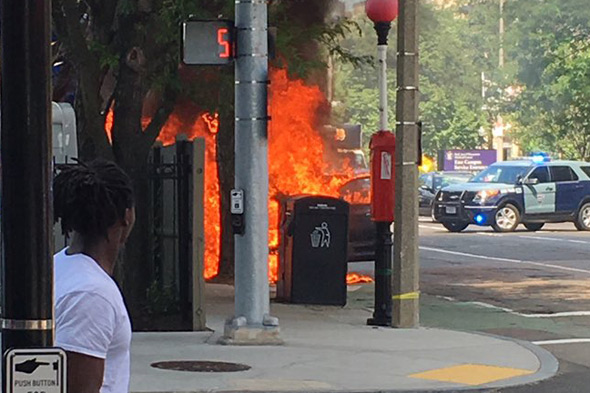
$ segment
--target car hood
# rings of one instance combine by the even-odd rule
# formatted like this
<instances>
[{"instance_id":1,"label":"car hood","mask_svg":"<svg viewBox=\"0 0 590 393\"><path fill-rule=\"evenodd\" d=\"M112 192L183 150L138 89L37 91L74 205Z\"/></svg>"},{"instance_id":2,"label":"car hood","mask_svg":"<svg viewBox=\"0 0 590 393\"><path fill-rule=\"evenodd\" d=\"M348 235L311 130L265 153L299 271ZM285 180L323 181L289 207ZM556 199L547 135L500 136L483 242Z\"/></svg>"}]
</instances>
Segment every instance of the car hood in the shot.
<instances>
[{"instance_id":1,"label":"car hood","mask_svg":"<svg viewBox=\"0 0 590 393\"><path fill-rule=\"evenodd\" d=\"M451 192L458 192L467 191L474 192L486 190L509 189L516 187L513 185L502 183L463 183L461 184L456 184L448 186L443 188L442 191Z\"/></svg>"}]
</instances>

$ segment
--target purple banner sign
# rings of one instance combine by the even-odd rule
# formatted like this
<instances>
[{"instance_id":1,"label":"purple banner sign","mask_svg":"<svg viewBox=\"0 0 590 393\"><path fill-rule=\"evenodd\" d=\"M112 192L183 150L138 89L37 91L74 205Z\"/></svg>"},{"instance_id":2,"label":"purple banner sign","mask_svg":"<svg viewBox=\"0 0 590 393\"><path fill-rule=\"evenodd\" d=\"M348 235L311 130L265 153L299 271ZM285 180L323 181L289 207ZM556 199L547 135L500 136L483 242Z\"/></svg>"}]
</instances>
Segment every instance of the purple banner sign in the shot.
<instances>
[{"instance_id":1,"label":"purple banner sign","mask_svg":"<svg viewBox=\"0 0 590 393\"><path fill-rule=\"evenodd\" d=\"M459 171L478 172L484 170L490 165L496 162L497 158L496 150L447 150L443 152L444 156L444 164L443 171Z\"/></svg>"}]
</instances>

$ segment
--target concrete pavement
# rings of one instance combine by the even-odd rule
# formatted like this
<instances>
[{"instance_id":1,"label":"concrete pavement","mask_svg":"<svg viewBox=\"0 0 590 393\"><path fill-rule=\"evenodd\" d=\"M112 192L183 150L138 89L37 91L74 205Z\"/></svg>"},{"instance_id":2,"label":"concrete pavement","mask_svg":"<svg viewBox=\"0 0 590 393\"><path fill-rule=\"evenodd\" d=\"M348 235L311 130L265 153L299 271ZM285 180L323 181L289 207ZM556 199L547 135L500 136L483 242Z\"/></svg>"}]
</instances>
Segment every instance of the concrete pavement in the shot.
<instances>
[{"instance_id":1,"label":"concrete pavement","mask_svg":"<svg viewBox=\"0 0 590 393\"><path fill-rule=\"evenodd\" d=\"M284 346L240 347L218 345L217 341L222 333L224 320L233 313L233 288L221 285L207 285L207 318L211 332L189 333L135 333L133 339L131 392L352 392L433 391L494 388L529 383L552 377L557 370L557 360L546 351L531 344L491 336L437 329L402 330L387 328L374 328L364 325L371 313L354 301L346 308L279 304L272 304L272 314L280 318ZM218 361L241 363L251 367L249 371L217 373L198 373L157 369L150 366L154 362L173 360Z\"/></svg>"}]
</instances>

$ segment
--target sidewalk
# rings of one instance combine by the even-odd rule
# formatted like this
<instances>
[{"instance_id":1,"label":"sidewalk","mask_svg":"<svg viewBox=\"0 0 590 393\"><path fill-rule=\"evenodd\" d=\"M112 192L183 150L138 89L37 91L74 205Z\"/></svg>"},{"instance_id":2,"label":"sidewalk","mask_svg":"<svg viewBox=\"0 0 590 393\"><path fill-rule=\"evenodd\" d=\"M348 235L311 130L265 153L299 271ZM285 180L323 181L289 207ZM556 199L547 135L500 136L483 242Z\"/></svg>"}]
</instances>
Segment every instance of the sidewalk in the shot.
<instances>
[{"instance_id":1,"label":"sidewalk","mask_svg":"<svg viewBox=\"0 0 590 393\"><path fill-rule=\"evenodd\" d=\"M233 314L233 287L220 285L207 285L207 320L212 332L180 333L135 333L133 338L131 392L366 392L427 391L483 389L529 383L551 377L557 370L557 360L546 351L531 344L489 336L435 329L416 329L410 330L367 327L364 322L371 314L353 301L346 308L281 304L272 304L272 315L279 317L284 346L242 347L217 345L217 341L223 332L223 321ZM240 363L250 366L250 370L238 372L202 373L162 370L149 366L155 362L172 360L217 361Z\"/></svg>"}]
</instances>

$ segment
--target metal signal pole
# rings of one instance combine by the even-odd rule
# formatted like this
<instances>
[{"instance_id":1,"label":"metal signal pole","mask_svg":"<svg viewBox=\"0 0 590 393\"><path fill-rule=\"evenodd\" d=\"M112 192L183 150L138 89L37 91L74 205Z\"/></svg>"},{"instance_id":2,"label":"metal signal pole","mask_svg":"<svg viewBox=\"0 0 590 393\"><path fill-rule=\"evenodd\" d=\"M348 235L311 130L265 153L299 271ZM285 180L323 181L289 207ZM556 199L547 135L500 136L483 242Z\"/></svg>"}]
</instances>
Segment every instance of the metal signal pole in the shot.
<instances>
[{"instance_id":1,"label":"metal signal pole","mask_svg":"<svg viewBox=\"0 0 590 393\"><path fill-rule=\"evenodd\" d=\"M268 166L268 86L269 82L268 69L268 21L267 2L263 0L237 0L235 8L237 39L237 47L235 77L235 179L236 190L243 191L243 210L244 227L243 234L236 235L235 250L235 314L226 324L222 343L243 345L280 344L278 319L270 316L270 306L268 276L268 231L269 227L268 206L269 183Z\"/></svg>"},{"instance_id":2,"label":"metal signal pole","mask_svg":"<svg viewBox=\"0 0 590 393\"><path fill-rule=\"evenodd\" d=\"M419 138L420 133L418 104L419 100L418 82L419 78L418 33L418 0L402 0L400 4L400 12L398 24L398 66L397 70L398 90L397 94L396 161L396 197L394 235L393 309L393 327L412 328L419 326L419 261L418 238L418 200L417 196L418 186Z\"/></svg>"},{"instance_id":3,"label":"metal signal pole","mask_svg":"<svg viewBox=\"0 0 590 393\"><path fill-rule=\"evenodd\" d=\"M395 197L394 192L392 160L395 149L395 135L389 131L388 112L387 63L388 34L391 28L391 22L398 16L399 0L367 0L365 7L367 16L373 21L378 40L378 66L379 104L379 131L371 137L371 184L372 189L371 212L372 218L376 225L375 264L375 293L374 300L375 304L373 316L367 320L367 325L384 326L390 326L392 322L392 239L391 226L394 219L394 205Z\"/></svg>"},{"instance_id":4,"label":"metal signal pole","mask_svg":"<svg viewBox=\"0 0 590 393\"><path fill-rule=\"evenodd\" d=\"M367 324L377 326L390 326L392 322L392 251L393 246L391 228L392 224L391 220L386 222L376 222L376 231L377 237L375 251L375 282L374 309L373 316L367 320ZM388 35L391 28L391 22L379 22L374 24L378 36L379 96L379 130L384 131L389 130L388 111L387 66Z\"/></svg>"},{"instance_id":5,"label":"metal signal pole","mask_svg":"<svg viewBox=\"0 0 590 393\"><path fill-rule=\"evenodd\" d=\"M1 72L1 178L2 282L2 352L12 348L48 347L53 345L53 248L52 233L53 223L50 204L51 161L50 36L50 2L34 0L1 0L0 11L2 67Z\"/></svg>"}]
</instances>

